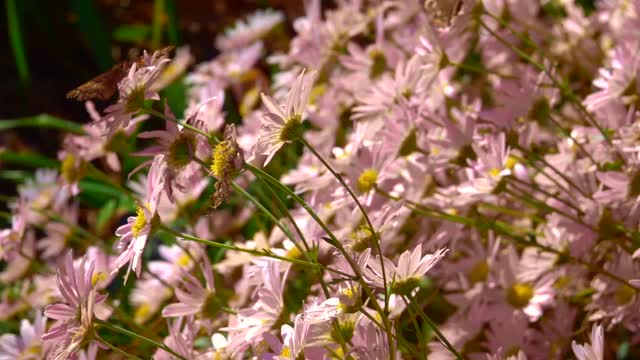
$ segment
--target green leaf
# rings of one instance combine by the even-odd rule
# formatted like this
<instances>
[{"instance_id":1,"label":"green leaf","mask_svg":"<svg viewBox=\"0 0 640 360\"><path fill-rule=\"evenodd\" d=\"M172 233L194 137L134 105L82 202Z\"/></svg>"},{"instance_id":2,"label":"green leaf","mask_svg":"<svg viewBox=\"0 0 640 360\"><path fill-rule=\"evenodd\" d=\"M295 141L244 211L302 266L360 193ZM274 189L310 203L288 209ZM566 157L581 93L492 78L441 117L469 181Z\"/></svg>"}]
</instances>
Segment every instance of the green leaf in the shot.
<instances>
[{"instance_id":1,"label":"green leaf","mask_svg":"<svg viewBox=\"0 0 640 360\"><path fill-rule=\"evenodd\" d=\"M20 80L24 87L28 85L30 76L29 71L20 23L19 17L19 13L16 2L15 0L6 0L6 8L8 27L9 37L16 65L17 70Z\"/></svg>"},{"instance_id":2,"label":"green leaf","mask_svg":"<svg viewBox=\"0 0 640 360\"><path fill-rule=\"evenodd\" d=\"M40 155L36 153L28 152L21 152L19 153L11 151L0 151L0 162L20 165L29 167L38 168L59 168L60 162L57 160L53 159Z\"/></svg>"},{"instance_id":3,"label":"green leaf","mask_svg":"<svg viewBox=\"0 0 640 360\"><path fill-rule=\"evenodd\" d=\"M100 209L97 215L96 224L98 232L102 232L104 227L109 221L112 217L116 210L118 201L114 199L111 199Z\"/></svg>"},{"instance_id":4,"label":"green leaf","mask_svg":"<svg viewBox=\"0 0 640 360\"><path fill-rule=\"evenodd\" d=\"M101 70L106 71L113 65L113 60L111 54L111 49L109 36L101 16L95 5L93 0L70 0L70 6L72 11L77 14L79 31L86 36L86 42L91 48L94 54L96 60Z\"/></svg>"},{"instance_id":5,"label":"green leaf","mask_svg":"<svg viewBox=\"0 0 640 360\"><path fill-rule=\"evenodd\" d=\"M162 40L163 21L165 16L165 0L154 0L154 9L153 16L152 33L151 44L153 49L159 48Z\"/></svg>"},{"instance_id":6,"label":"green leaf","mask_svg":"<svg viewBox=\"0 0 640 360\"><path fill-rule=\"evenodd\" d=\"M168 40L171 45L178 45L180 38L178 29L177 18L178 18L177 13L176 5L174 0L166 0L166 12L168 20L167 27Z\"/></svg>"},{"instance_id":7,"label":"green leaf","mask_svg":"<svg viewBox=\"0 0 640 360\"><path fill-rule=\"evenodd\" d=\"M4 170L0 171L0 179L13 181L19 183L21 183L25 181L29 176L27 172L18 170Z\"/></svg>"},{"instance_id":8,"label":"green leaf","mask_svg":"<svg viewBox=\"0 0 640 360\"><path fill-rule=\"evenodd\" d=\"M128 24L126 25L122 25L114 29L113 33L112 33L114 40L125 42L138 43L143 42L149 35L151 30L149 26L145 24Z\"/></svg>"},{"instance_id":9,"label":"green leaf","mask_svg":"<svg viewBox=\"0 0 640 360\"><path fill-rule=\"evenodd\" d=\"M0 131L14 128L23 127L53 128L67 131L78 134L83 134L83 129L79 124L47 114L38 115L14 119L0 119Z\"/></svg>"}]
</instances>

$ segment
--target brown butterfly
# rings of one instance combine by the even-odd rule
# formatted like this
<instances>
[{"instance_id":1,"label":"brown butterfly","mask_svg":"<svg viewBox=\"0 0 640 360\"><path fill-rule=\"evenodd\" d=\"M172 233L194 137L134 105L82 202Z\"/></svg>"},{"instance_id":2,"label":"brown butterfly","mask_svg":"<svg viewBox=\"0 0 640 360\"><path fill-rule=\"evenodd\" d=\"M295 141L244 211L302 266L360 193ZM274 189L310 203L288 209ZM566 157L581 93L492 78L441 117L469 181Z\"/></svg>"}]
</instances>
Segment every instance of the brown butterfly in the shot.
<instances>
[{"instance_id":1,"label":"brown butterfly","mask_svg":"<svg viewBox=\"0 0 640 360\"><path fill-rule=\"evenodd\" d=\"M115 65L109 70L68 92L65 96L69 99L74 99L79 101L92 100L100 100L104 101L110 99L117 90L118 83L126 76L129 70L134 63L140 66L144 63L144 56L138 58L121 62ZM156 57L167 57L175 47L169 46L158 50Z\"/></svg>"},{"instance_id":2,"label":"brown butterfly","mask_svg":"<svg viewBox=\"0 0 640 360\"><path fill-rule=\"evenodd\" d=\"M445 27L450 25L453 17L454 17L462 10L463 0L425 0L425 7L432 21L436 26L441 27Z\"/></svg>"}]
</instances>

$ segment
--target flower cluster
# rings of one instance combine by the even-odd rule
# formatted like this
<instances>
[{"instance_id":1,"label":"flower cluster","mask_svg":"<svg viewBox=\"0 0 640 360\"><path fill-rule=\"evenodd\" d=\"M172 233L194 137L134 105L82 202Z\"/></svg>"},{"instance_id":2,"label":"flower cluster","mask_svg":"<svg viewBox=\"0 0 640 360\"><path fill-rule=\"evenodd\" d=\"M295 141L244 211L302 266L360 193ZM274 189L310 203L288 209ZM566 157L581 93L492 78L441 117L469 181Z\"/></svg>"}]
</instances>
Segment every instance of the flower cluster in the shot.
<instances>
[{"instance_id":1,"label":"flower cluster","mask_svg":"<svg viewBox=\"0 0 640 360\"><path fill-rule=\"evenodd\" d=\"M215 39L220 55L189 70L190 56L184 47L172 61L163 50L134 62L119 85L119 99L101 113L92 102L85 103L91 120L80 134L67 134L59 154L61 170L41 169L17 188L17 200L6 203L11 215L0 235L0 293L0 319L15 325L13 333L0 336L0 359L95 359L107 353L158 359L473 359L594 359L640 358L640 31L640 0L603 0L590 7L573 0L434 0L338 1L334 8L324 8L319 0L309 0L303 16L293 20L293 37L279 26L285 15L275 11L257 12ZM163 87L181 76L186 87L183 110L160 101ZM288 51L265 55L269 40L289 41ZM132 146L133 139L147 146L141 151ZM266 74L267 63L279 71Z\"/></svg>"}]
</instances>

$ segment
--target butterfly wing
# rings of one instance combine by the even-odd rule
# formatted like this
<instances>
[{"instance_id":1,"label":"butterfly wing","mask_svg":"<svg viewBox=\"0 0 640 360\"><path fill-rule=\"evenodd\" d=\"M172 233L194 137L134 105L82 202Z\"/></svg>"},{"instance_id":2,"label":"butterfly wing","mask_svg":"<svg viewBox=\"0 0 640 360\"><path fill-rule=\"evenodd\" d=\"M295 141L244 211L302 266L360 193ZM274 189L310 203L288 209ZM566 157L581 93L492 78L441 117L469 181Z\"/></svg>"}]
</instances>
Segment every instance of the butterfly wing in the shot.
<instances>
[{"instance_id":1,"label":"butterfly wing","mask_svg":"<svg viewBox=\"0 0 640 360\"><path fill-rule=\"evenodd\" d=\"M79 101L92 100L100 100L104 101L109 99L113 96L117 89L118 82L126 75L126 69L131 62L117 64L108 71L100 75L70 91L65 95L69 99L74 99Z\"/></svg>"}]
</instances>

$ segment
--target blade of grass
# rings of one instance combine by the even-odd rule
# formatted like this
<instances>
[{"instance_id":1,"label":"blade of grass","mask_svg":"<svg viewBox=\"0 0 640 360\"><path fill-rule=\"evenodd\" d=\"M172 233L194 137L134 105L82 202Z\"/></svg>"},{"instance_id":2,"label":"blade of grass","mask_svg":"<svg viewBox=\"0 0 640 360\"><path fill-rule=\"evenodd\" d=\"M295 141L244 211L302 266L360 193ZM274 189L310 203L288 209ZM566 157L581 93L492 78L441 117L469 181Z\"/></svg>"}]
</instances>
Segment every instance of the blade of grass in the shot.
<instances>
[{"instance_id":1,"label":"blade of grass","mask_svg":"<svg viewBox=\"0 0 640 360\"><path fill-rule=\"evenodd\" d=\"M113 60L111 56L110 41L108 33L100 15L95 6L92 0L70 0L71 9L78 15L78 25L81 31L86 37L87 42L94 54L97 63L102 71L108 70L113 64Z\"/></svg>"},{"instance_id":2,"label":"blade of grass","mask_svg":"<svg viewBox=\"0 0 640 360\"><path fill-rule=\"evenodd\" d=\"M177 20L177 9L176 4L174 0L166 0L166 13L168 22L167 23L167 31L169 44L174 45L178 45L179 41L179 34Z\"/></svg>"},{"instance_id":3,"label":"blade of grass","mask_svg":"<svg viewBox=\"0 0 640 360\"><path fill-rule=\"evenodd\" d=\"M8 33L15 61L18 74L21 82L24 87L28 87L30 76L29 69L26 57L26 53L24 45L23 38L20 26L19 15L15 0L6 0L6 7L8 26Z\"/></svg>"},{"instance_id":4,"label":"blade of grass","mask_svg":"<svg viewBox=\"0 0 640 360\"><path fill-rule=\"evenodd\" d=\"M165 13L165 0L154 0L154 8L152 30L151 47L154 49L158 49L162 40L162 34L163 24Z\"/></svg>"},{"instance_id":5,"label":"blade of grass","mask_svg":"<svg viewBox=\"0 0 640 360\"><path fill-rule=\"evenodd\" d=\"M79 134L83 134L83 129L79 124L47 114L38 115L14 119L0 119L0 131L16 128L23 127L52 128Z\"/></svg>"},{"instance_id":6,"label":"blade of grass","mask_svg":"<svg viewBox=\"0 0 640 360\"><path fill-rule=\"evenodd\" d=\"M11 151L0 151L0 162L15 164L29 167L40 168L44 167L47 168L59 168L60 162L57 160L53 159L40 155L36 153L28 152L21 152L19 153Z\"/></svg>"}]
</instances>

